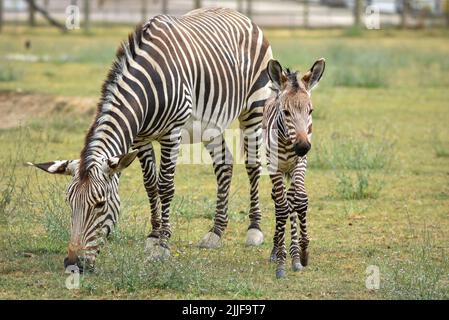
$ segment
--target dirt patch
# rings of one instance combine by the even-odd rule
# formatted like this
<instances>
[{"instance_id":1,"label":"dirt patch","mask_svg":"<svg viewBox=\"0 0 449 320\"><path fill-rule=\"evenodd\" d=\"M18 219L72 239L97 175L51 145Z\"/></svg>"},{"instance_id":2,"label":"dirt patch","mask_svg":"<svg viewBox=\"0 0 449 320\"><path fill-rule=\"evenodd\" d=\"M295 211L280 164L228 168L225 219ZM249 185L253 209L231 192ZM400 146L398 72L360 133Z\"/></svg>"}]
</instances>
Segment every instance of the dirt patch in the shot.
<instances>
[{"instance_id":1,"label":"dirt patch","mask_svg":"<svg viewBox=\"0 0 449 320\"><path fill-rule=\"evenodd\" d=\"M0 129L13 128L25 123L32 118L42 118L55 115L89 117L95 114L98 98L86 97L71 97L57 96L38 94L19 93L11 92L0 92Z\"/></svg>"}]
</instances>

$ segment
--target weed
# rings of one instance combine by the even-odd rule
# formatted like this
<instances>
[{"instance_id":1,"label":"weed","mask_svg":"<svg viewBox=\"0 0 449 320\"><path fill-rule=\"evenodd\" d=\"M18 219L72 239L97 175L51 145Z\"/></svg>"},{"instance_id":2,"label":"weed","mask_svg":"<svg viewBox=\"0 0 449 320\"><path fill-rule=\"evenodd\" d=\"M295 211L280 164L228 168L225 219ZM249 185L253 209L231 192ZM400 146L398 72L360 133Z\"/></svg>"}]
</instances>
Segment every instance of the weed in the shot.
<instances>
[{"instance_id":1,"label":"weed","mask_svg":"<svg viewBox=\"0 0 449 320\"><path fill-rule=\"evenodd\" d=\"M338 179L337 192L340 198L347 200L358 200L372 198L377 198L381 189L382 184L380 181L371 179L369 173L365 170L360 171L356 171L355 177L345 172L340 172L336 174Z\"/></svg>"}]
</instances>

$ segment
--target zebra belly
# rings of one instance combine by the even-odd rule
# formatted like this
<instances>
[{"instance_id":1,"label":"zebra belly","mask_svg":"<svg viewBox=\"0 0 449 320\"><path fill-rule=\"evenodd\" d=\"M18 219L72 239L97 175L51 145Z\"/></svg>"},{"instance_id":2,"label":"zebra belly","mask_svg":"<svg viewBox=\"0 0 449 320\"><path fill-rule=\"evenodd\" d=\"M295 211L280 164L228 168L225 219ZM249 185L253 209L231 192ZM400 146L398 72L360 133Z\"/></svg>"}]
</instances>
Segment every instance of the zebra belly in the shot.
<instances>
[{"instance_id":1,"label":"zebra belly","mask_svg":"<svg viewBox=\"0 0 449 320\"><path fill-rule=\"evenodd\" d=\"M225 123L217 123L203 119L195 114L191 115L182 128L182 144L192 144L211 141L215 138L223 134L227 127L231 124L232 120Z\"/></svg>"}]
</instances>

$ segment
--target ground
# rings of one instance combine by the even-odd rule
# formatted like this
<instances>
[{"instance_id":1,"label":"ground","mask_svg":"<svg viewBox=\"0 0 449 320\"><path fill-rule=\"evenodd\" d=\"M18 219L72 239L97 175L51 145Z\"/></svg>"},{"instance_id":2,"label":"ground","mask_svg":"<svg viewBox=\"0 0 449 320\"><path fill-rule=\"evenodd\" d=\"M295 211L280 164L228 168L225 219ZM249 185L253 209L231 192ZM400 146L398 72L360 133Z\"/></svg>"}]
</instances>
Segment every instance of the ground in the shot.
<instances>
[{"instance_id":1,"label":"ground","mask_svg":"<svg viewBox=\"0 0 449 320\"><path fill-rule=\"evenodd\" d=\"M99 256L95 272L85 275L78 290L67 290L62 261L65 256L70 224L70 211L64 200L69 178L52 176L22 165L26 161L42 161L77 158L99 97L100 89L117 47L132 27L96 28L89 36L77 31L63 36L54 30L6 26L3 31L0 47L0 247L0 298L159 299L193 298L264 299L449 299L449 269L448 247L449 209L449 101L447 90L449 83L449 33L444 30L418 31L270 30L266 34L272 45L275 57L285 66L305 72L318 57L326 57L326 73L312 96L314 107L314 133L306 181L309 197L310 265L298 274L288 270L286 279L276 280L274 266L269 261L274 224L274 212L268 176L262 176L260 188L265 243L257 248L245 247L245 235L248 224L248 184L243 164L235 167L229 207L230 220L222 248L210 251L197 248L197 243L209 229L213 218L216 187L212 167L207 165L179 165L176 176L176 194L172 208L172 257L168 262L146 264L143 250L145 237L149 231L149 210L138 163L133 163L121 178L122 215L118 228ZM367 286L376 275L379 270L380 288ZM23 47L26 40L31 40L31 49Z\"/></svg>"}]
</instances>

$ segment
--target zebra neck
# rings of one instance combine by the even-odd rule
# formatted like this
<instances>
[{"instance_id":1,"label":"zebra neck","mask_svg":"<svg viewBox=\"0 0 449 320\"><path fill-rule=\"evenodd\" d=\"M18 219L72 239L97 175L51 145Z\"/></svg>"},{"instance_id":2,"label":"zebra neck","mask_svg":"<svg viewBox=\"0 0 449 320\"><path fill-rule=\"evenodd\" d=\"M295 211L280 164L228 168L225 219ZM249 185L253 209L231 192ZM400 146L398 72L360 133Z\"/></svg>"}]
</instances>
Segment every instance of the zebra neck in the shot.
<instances>
[{"instance_id":1,"label":"zebra neck","mask_svg":"<svg viewBox=\"0 0 449 320\"><path fill-rule=\"evenodd\" d=\"M133 141L137 134L140 127L140 122L138 118L129 114L135 114L130 106L126 106L107 101L103 101L99 108L99 112L86 137L84 149L81 153L80 170L81 174L88 172L90 168L97 165L101 166L106 159L128 153Z\"/></svg>"},{"instance_id":2,"label":"zebra neck","mask_svg":"<svg viewBox=\"0 0 449 320\"><path fill-rule=\"evenodd\" d=\"M283 141L287 140L288 136L288 131L285 125L285 121L282 112L278 112L276 115L276 121L278 132L278 140L279 138L282 142Z\"/></svg>"}]
</instances>

